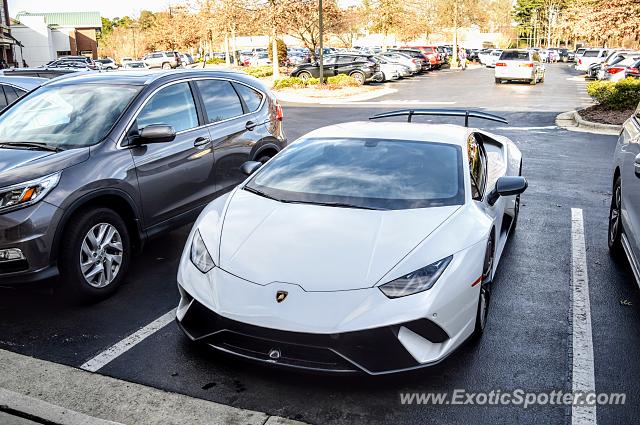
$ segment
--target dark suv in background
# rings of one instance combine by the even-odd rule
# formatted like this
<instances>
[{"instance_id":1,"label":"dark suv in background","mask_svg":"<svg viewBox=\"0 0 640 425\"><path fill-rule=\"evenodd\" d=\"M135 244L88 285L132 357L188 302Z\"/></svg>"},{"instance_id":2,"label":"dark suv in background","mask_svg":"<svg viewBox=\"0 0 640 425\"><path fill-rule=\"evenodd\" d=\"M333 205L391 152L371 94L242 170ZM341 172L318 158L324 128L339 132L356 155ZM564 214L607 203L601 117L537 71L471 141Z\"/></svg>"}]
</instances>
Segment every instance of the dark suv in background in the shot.
<instances>
[{"instance_id":1,"label":"dark suv in background","mask_svg":"<svg viewBox=\"0 0 640 425\"><path fill-rule=\"evenodd\" d=\"M361 85L369 81L382 81L383 76L380 71L380 66L372 55L366 55L354 53L343 53L339 54L335 54L324 57L323 68L324 78L341 74L345 74L353 77ZM304 80L311 78L319 78L320 73L318 60L311 63L298 65L291 73L291 76L300 78Z\"/></svg>"},{"instance_id":2,"label":"dark suv in background","mask_svg":"<svg viewBox=\"0 0 640 425\"><path fill-rule=\"evenodd\" d=\"M124 279L133 252L140 250L148 239L194 220L207 203L245 179L239 167L247 160L266 161L287 145L282 126L282 109L267 88L258 80L242 73L201 70L186 70L167 73L137 72L107 73L78 73L63 79L49 81L0 112L0 286L20 284L61 274L61 283L84 298L96 298L111 294Z\"/></svg>"}]
</instances>

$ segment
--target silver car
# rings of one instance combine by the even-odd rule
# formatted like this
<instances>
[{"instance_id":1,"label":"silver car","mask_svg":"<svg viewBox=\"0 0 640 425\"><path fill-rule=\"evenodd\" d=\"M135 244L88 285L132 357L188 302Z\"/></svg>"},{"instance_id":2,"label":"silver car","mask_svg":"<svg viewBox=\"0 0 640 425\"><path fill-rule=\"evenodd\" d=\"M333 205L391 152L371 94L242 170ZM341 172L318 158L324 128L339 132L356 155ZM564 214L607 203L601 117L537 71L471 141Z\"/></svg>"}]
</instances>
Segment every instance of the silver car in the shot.
<instances>
[{"instance_id":1,"label":"silver car","mask_svg":"<svg viewBox=\"0 0 640 425\"><path fill-rule=\"evenodd\" d=\"M616 146L614 158L614 169L612 183L612 195L609 218L608 245L612 255L621 257L623 252L629 260L636 282L640 284L640 103L634 114L624 124Z\"/></svg>"}]
</instances>

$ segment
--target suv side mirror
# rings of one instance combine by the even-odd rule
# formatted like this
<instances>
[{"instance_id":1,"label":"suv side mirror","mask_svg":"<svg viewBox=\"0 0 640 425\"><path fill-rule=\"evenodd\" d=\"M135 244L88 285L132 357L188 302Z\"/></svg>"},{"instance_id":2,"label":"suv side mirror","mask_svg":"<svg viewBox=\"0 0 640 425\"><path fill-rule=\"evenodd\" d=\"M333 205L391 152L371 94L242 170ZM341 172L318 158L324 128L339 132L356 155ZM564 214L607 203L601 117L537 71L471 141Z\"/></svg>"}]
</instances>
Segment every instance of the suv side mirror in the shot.
<instances>
[{"instance_id":1,"label":"suv side mirror","mask_svg":"<svg viewBox=\"0 0 640 425\"><path fill-rule=\"evenodd\" d=\"M498 178L495 188L488 194L488 204L493 206L500 196L511 196L523 193L528 188L528 182L524 177L518 176L506 176Z\"/></svg>"},{"instance_id":2,"label":"suv side mirror","mask_svg":"<svg viewBox=\"0 0 640 425\"><path fill-rule=\"evenodd\" d=\"M140 144L163 143L170 142L174 140L176 136L176 133L173 127L169 125L148 125L141 130L137 141Z\"/></svg>"},{"instance_id":3,"label":"suv side mirror","mask_svg":"<svg viewBox=\"0 0 640 425\"><path fill-rule=\"evenodd\" d=\"M242 164L240 168L241 172L248 176L249 176L259 169L263 164L261 162L257 161L247 161Z\"/></svg>"}]
</instances>

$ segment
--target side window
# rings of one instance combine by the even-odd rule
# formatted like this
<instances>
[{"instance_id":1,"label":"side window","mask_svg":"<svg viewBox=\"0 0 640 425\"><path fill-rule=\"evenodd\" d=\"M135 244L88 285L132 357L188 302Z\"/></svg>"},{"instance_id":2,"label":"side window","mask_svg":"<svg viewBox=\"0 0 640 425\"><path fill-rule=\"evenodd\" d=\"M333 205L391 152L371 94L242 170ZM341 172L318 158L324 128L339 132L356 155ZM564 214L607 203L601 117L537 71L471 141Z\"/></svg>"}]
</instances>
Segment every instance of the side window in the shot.
<instances>
[{"instance_id":1,"label":"side window","mask_svg":"<svg viewBox=\"0 0 640 425\"><path fill-rule=\"evenodd\" d=\"M5 108L8 104L8 103L4 94L4 90L1 90L3 89L7 86L3 85L0 85L1 89L0 88L0 109L1 109Z\"/></svg>"},{"instance_id":2,"label":"side window","mask_svg":"<svg viewBox=\"0 0 640 425\"><path fill-rule=\"evenodd\" d=\"M263 95L257 91L249 87L239 83L234 83L233 85L238 93L244 101L248 108L249 112L255 112L259 107L262 101Z\"/></svg>"},{"instance_id":3,"label":"side window","mask_svg":"<svg viewBox=\"0 0 640 425\"><path fill-rule=\"evenodd\" d=\"M243 115L242 105L236 92L229 81L221 80L201 80L196 82L205 106L206 113L209 123L216 122Z\"/></svg>"},{"instance_id":4,"label":"side window","mask_svg":"<svg viewBox=\"0 0 640 425\"><path fill-rule=\"evenodd\" d=\"M334 56L328 56L330 57L323 58L323 65L332 65L336 63L336 59L338 59Z\"/></svg>"},{"instance_id":5,"label":"side window","mask_svg":"<svg viewBox=\"0 0 640 425\"><path fill-rule=\"evenodd\" d=\"M18 97L19 98L25 95L26 93L26 91L20 89L14 88L15 91Z\"/></svg>"},{"instance_id":6,"label":"side window","mask_svg":"<svg viewBox=\"0 0 640 425\"><path fill-rule=\"evenodd\" d=\"M349 56L339 56L337 62L339 64L344 64L351 63L353 60L353 58Z\"/></svg>"},{"instance_id":7,"label":"side window","mask_svg":"<svg viewBox=\"0 0 640 425\"><path fill-rule=\"evenodd\" d=\"M198 120L194 100L188 83L178 83L167 86L156 93L146 104L138 116L137 121L138 131L149 125L157 124L168 125L172 125L176 132L187 130L198 126Z\"/></svg>"},{"instance_id":8,"label":"side window","mask_svg":"<svg viewBox=\"0 0 640 425\"><path fill-rule=\"evenodd\" d=\"M7 104L11 104L14 101L19 97L14 88L10 86L6 85L3 86L7 102Z\"/></svg>"},{"instance_id":9,"label":"side window","mask_svg":"<svg viewBox=\"0 0 640 425\"><path fill-rule=\"evenodd\" d=\"M477 141L475 135L471 134L468 139L468 147L469 165L472 194L473 199L477 200L481 200L484 194L486 182L486 159L481 145Z\"/></svg>"}]
</instances>

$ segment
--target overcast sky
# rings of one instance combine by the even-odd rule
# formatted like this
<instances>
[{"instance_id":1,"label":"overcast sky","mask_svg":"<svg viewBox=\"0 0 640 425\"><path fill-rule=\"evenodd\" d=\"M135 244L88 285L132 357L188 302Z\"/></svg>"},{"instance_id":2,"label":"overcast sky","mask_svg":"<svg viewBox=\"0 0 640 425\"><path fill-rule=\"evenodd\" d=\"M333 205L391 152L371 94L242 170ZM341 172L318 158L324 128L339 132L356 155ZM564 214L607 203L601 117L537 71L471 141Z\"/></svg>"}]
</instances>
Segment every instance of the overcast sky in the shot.
<instances>
[{"instance_id":1,"label":"overcast sky","mask_svg":"<svg viewBox=\"0 0 640 425\"><path fill-rule=\"evenodd\" d=\"M14 18L19 11L38 12L60 12L83 11L99 11L101 15L109 18L127 16L137 16L142 9L154 11L158 11L166 9L171 4L181 3L184 1L170 0L9 0L9 15ZM358 0L339 0L343 4L353 4L358 2Z\"/></svg>"}]
</instances>

